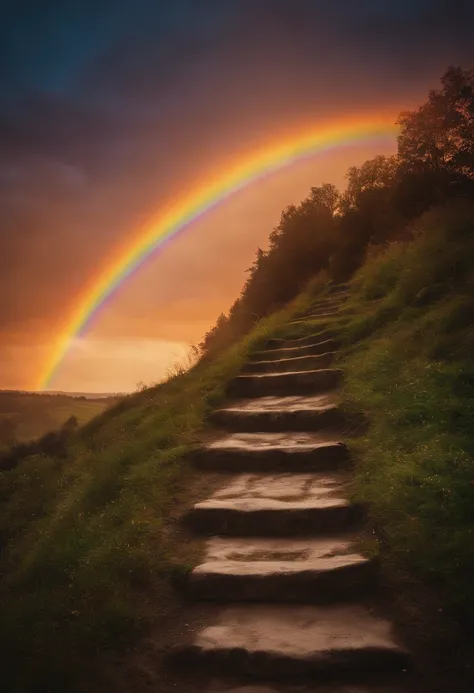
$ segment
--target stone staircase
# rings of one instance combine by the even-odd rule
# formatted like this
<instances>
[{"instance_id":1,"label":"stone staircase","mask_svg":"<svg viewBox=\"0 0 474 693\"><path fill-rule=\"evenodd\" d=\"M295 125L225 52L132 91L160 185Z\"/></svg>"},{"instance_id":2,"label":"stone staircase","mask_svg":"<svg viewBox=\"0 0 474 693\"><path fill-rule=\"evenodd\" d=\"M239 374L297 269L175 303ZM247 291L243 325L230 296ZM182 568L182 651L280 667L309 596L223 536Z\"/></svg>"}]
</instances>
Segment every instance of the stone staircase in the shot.
<instances>
[{"instance_id":1,"label":"stone staircase","mask_svg":"<svg viewBox=\"0 0 474 693\"><path fill-rule=\"evenodd\" d=\"M172 663L187 671L206 672L207 680L195 690L236 693L394 693L409 690L406 671L410 668L410 654L400 642L389 619L381 616L376 565L359 551L357 536L363 511L347 499L346 486L350 473L347 447L340 438L346 421L339 407L337 389L342 373L332 366L338 344L330 334L330 322L324 330L310 336L268 340L265 351L258 351L229 387L230 403L211 414L214 425L222 429L222 436L197 451L194 461L198 468L221 473L222 485L211 496L195 505L187 518L194 531L206 537L205 559L189 576L188 595L196 604L206 605L204 622L171 648ZM343 313L346 291L344 286L292 322L317 318L327 321Z\"/></svg>"}]
</instances>

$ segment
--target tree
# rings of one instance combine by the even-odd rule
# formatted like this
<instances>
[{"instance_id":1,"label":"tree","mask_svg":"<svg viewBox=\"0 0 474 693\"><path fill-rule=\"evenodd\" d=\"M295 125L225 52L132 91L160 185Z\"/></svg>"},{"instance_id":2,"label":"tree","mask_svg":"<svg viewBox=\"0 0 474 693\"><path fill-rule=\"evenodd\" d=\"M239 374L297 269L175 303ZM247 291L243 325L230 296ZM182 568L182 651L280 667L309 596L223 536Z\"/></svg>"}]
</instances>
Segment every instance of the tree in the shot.
<instances>
[{"instance_id":1,"label":"tree","mask_svg":"<svg viewBox=\"0 0 474 693\"><path fill-rule=\"evenodd\" d=\"M77 429L79 425L77 418L75 415L71 415L67 421L65 421L61 427L61 431L65 433L72 433L77 430Z\"/></svg>"},{"instance_id":2,"label":"tree","mask_svg":"<svg viewBox=\"0 0 474 693\"><path fill-rule=\"evenodd\" d=\"M334 217L340 202L340 194L335 185L326 183L325 183L318 187L311 187L310 194L308 199L314 207L319 207L325 209Z\"/></svg>"},{"instance_id":3,"label":"tree","mask_svg":"<svg viewBox=\"0 0 474 693\"><path fill-rule=\"evenodd\" d=\"M255 260L247 271L248 275L239 298L235 301L228 314L219 316L215 326L208 332L200 346L204 352L224 347L249 330L257 321L293 298L306 284L309 279L321 269L327 266L331 254L334 248L338 222L336 214L340 198L336 187L331 184L324 184L318 187L312 187L308 196L298 206L290 205L283 210L280 221L270 234L268 251L257 248Z\"/></svg>"},{"instance_id":4,"label":"tree","mask_svg":"<svg viewBox=\"0 0 474 693\"><path fill-rule=\"evenodd\" d=\"M457 67L449 67L441 81L443 89L430 91L428 101L416 111L408 111L401 114L398 121L401 126L401 132L398 139L398 149L401 162L408 172L418 172L426 168L448 177L474 179L474 70L463 70Z\"/></svg>"},{"instance_id":5,"label":"tree","mask_svg":"<svg viewBox=\"0 0 474 693\"><path fill-rule=\"evenodd\" d=\"M388 192L392 190L397 175L398 161L396 156L386 156L380 155L367 161L360 167L351 166L346 176L348 182L346 190L341 198L341 212L346 213L352 210L360 210L374 204L374 200L385 200Z\"/></svg>"},{"instance_id":6,"label":"tree","mask_svg":"<svg viewBox=\"0 0 474 693\"><path fill-rule=\"evenodd\" d=\"M341 195L331 183L312 188L300 205L291 205L283 210L279 223L270 233L268 250L258 249L240 296L231 308L227 317L222 315L216 325L206 336L203 346L228 344L251 328L257 320L289 301L305 286L309 279L323 269L327 269L336 280L347 280L363 261L368 246L406 237L411 233L407 223L431 207L459 193L474 194L474 71L450 67L443 77L441 90L430 92L426 103L416 111L402 113L398 121L401 126L397 156L377 156L358 167L352 166L347 173L347 190Z\"/></svg>"},{"instance_id":7,"label":"tree","mask_svg":"<svg viewBox=\"0 0 474 693\"><path fill-rule=\"evenodd\" d=\"M336 261L332 260L332 266L338 266L338 278L347 278L363 259L366 247L370 243L378 243L386 241L401 223L400 216L394 201L399 167L397 157L380 155L365 162L362 166L349 168L347 175L348 184L345 192L341 197L339 208L340 212L340 234L337 254L346 256Z\"/></svg>"},{"instance_id":8,"label":"tree","mask_svg":"<svg viewBox=\"0 0 474 693\"><path fill-rule=\"evenodd\" d=\"M19 423L19 418L17 414L9 414L0 416L0 443L8 447L14 445L16 440L15 435L18 423Z\"/></svg>"}]
</instances>

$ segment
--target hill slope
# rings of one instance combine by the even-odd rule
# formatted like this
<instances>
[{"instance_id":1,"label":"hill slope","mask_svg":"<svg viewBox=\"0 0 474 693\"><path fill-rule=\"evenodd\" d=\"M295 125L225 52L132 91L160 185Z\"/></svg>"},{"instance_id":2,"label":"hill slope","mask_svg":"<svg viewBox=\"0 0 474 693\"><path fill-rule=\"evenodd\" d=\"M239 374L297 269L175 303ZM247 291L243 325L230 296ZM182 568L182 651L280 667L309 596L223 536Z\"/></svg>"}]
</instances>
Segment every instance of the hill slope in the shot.
<instances>
[{"instance_id":1,"label":"hill slope","mask_svg":"<svg viewBox=\"0 0 474 693\"><path fill-rule=\"evenodd\" d=\"M25 442L41 436L52 430L58 429L73 415L80 426L84 424L116 401L116 397L98 397L72 396L65 393L33 393L14 391L0 391L0 445L11 443L13 439L19 442Z\"/></svg>"},{"instance_id":2,"label":"hill slope","mask_svg":"<svg viewBox=\"0 0 474 693\"><path fill-rule=\"evenodd\" d=\"M178 604L172 590L172 581L184 576L200 551L199 542L192 544L185 539L176 517L199 492L199 484L187 461L187 454L205 432L205 417L210 408L223 399L226 384L241 368L249 351L310 298L306 295L289 308L261 323L244 339L216 359L200 361L191 371L180 373L163 384L128 397L90 422L70 438L61 456L37 454L21 459L15 468L0 473L0 537L2 548L0 564L3 577L0 592L3 608L0 616L1 648L7 663L2 675L4 685L15 691L69 691L87 670L87 679L95 678L91 668L98 652L103 654L111 647L117 651L131 643L151 626L165 632Z\"/></svg>"},{"instance_id":3,"label":"hill slope","mask_svg":"<svg viewBox=\"0 0 474 693\"><path fill-rule=\"evenodd\" d=\"M150 633L152 666L160 673L159 650L179 624L183 607L176 589L202 555L202 544L189 536L178 519L196 501L208 494L213 479L203 482L189 464L189 452L210 434L208 412L225 399L226 384L240 372L249 354L276 338L301 336L300 344L309 343L305 336L320 331L325 315L298 317L316 297L325 293L323 276L285 310L260 323L246 338L219 356L202 360L192 369L155 388L131 396L89 423L70 441L66 457L31 456L0 477L3 595L2 632L9 634L1 649L8 654L4 679L21 691L38 690L40 681L52 691L71 688L86 660L90 690L95 676L92 663L106 669L107 649L119 652ZM436 677L455 677L460 691L468 675L458 651L458 669L447 646L459 648L459 628L474 623L474 601L470 578L474 566L472 516L474 485L472 433L474 429L473 364L474 329L471 317L473 289L474 212L468 205L436 209L419 220L412 242L391 244L371 255L351 282L346 314L333 316L325 337L338 340L342 348L339 365L344 374L343 403L347 412L369 421L350 442L355 458L352 498L365 504L376 541L368 549L378 555L388 579L395 587L401 603L397 617L413 630L414 649L437 660ZM135 655L130 654L112 665L119 673ZM150 667L149 659L137 666Z\"/></svg>"}]
</instances>

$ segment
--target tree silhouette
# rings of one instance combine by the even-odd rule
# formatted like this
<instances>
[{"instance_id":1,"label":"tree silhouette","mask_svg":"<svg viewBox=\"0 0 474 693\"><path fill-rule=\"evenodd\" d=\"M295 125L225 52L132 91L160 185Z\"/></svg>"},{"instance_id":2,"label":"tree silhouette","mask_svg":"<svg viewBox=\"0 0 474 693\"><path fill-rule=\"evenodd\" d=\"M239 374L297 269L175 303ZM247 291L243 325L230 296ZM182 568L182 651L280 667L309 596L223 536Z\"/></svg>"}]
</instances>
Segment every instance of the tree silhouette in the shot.
<instances>
[{"instance_id":1,"label":"tree silhouette","mask_svg":"<svg viewBox=\"0 0 474 693\"><path fill-rule=\"evenodd\" d=\"M352 166L347 173L347 187L342 196L332 183L313 187L300 205L289 205L282 213L279 223L270 233L268 250L258 249L239 298L235 301L227 315L221 315L200 346L206 352L223 348L250 329L259 319L292 299L318 271L327 268L335 280L346 280L360 266L370 245L406 238L410 228L407 223L433 206L460 194L472 196L474 192L474 71L450 66L441 79L441 90L429 92L428 99L418 110L401 113L398 122L401 127L398 143L398 153L394 156L377 156L358 167Z\"/></svg>"},{"instance_id":2,"label":"tree silhouette","mask_svg":"<svg viewBox=\"0 0 474 693\"><path fill-rule=\"evenodd\" d=\"M18 416L11 414L0 417L0 443L6 446L10 446L14 445L16 439L15 435L18 424Z\"/></svg>"},{"instance_id":3,"label":"tree silhouette","mask_svg":"<svg viewBox=\"0 0 474 693\"><path fill-rule=\"evenodd\" d=\"M63 425L62 424L61 431L69 433L71 433L78 429L79 424L76 416L75 415L71 415Z\"/></svg>"},{"instance_id":4,"label":"tree silhouette","mask_svg":"<svg viewBox=\"0 0 474 693\"><path fill-rule=\"evenodd\" d=\"M464 70L458 67L449 67L441 81L443 89L430 91L428 101L416 111L402 113L398 121L401 126L401 132L398 141L398 151L401 164L408 172L418 172L427 168L439 174L441 178L448 176L452 179L467 178L474 181L474 70Z\"/></svg>"}]
</instances>

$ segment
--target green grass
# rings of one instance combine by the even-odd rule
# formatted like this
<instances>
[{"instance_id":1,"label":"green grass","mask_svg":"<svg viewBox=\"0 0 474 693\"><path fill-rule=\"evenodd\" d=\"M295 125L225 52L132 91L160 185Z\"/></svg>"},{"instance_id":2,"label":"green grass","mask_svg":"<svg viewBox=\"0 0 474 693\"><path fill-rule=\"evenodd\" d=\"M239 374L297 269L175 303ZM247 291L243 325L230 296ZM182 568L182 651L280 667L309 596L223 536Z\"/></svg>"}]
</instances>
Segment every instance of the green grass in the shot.
<instances>
[{"instance_id":1,"label":"green grass","mask_svg":"<svg viewBox=\"0 0 474 693\"><path fill-rule=\"evenodd\" d=\"M68 692L84 670L92 680L94 662L100 662L104 652L130 646L151 627L165 632L176 598L172 585L177 576L185 574L199 557L200 543L185 538L178 517L196 493L209 493L209 488L199 490L199 482L186 460L189 451L205 428L206 414L224 398L226 383L239 372L249 352L274 332L278 325L310 301L308 294L297 299L291 307L259 323L248 337L211 361L201 361L188 372L177 374L165 383L127 397L91 421L72 437L65 456L58 458L36 455L22 459L15 469L0 474L0 538L3 549L0 560L3 578L0 590L0 647L3 657L2 682L7 691Z\"/></svg>"},{"instance_id":2,"label":"green grass","mask_svg":"<svg viewBox=\"0 0 474 693\"><path fill-rule=\"evenodd\" d=\"M4 577L0 589L0 628L5 665L1 674L5 689L17 693L70 691L84 670L89 681L94 678L94 663L101 663L107 651L117 652L133 644L151 628L166 634L179 603L172 584L198 561L202 545L183 534L179 517L191 501L207 492L187 461L187 455L206 428L206 414L224 399L226 383L238 373L251 351L260 347L268 337L296 333L286 322L327 291L321 276L289 308L263 321L237 345L158 386L127 397L85 425L71 440L62 458L35 455L22 460L17 468L0 474L0 571ZM356 454L352 495L367 506L370 524L378 537L378 551L384 565L397 566L441 595L442 607L471 626L474 622L474 471L474 326L471 315L474 291L474 209L455 207L426 214L413 230L414 241L373 251L354 279L345 317L330 320L330 329L343 339L344 406L365 416L369 426L351 443ZM323 330L325 318L296 328L300 335Z\"/></svg>"},{"instance_id":3,"label":"green grass","mask_svg":"<svg viewBox=\"0 0 474 693\"><path fill-rule=\"evenodd\" d=\"M443 606L466 624L474 625L474 591L472 587L474 564L474 327L472 315L474 291L474 214L472 209L459 207L432 212L421 219L413 243L391 245L375 256L370 257L354 279L351 303L355 313L343 335L346 341L346 354L342 364L346 378L344 393L345 404L349 409L364 413L370 423L367 432L353 443L357 454L353 490L355 498L367 504L371 521L380 539L380 552L387 562L406 570L438 591ZM369 305L369 299L382 299Z\"/></svg>"}]
</instances>

